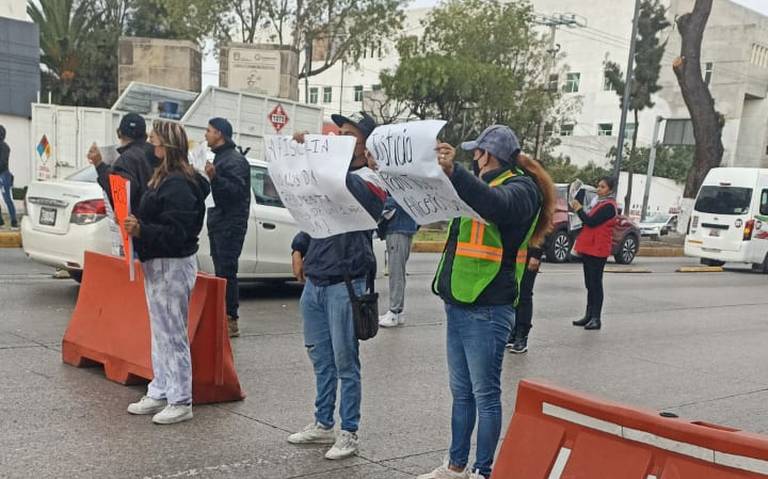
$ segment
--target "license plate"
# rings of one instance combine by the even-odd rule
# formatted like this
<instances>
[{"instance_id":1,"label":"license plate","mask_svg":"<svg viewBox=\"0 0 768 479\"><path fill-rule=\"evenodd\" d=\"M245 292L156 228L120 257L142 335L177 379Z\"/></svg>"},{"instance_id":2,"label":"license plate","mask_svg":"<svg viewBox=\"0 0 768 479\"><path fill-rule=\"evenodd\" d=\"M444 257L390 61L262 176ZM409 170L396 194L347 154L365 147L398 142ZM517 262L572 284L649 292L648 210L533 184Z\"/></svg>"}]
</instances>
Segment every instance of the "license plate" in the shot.
<instances>
[{"instance_id":1,"label":"license plate","mask_svg":"<svg viewBox=\"0 0 768 479\"><path fill-rule=\"evenodd\" d=\"M49 208L43 207L40 212L39 223L46 226L55 226L57 214L57 209L53 208Z\"/></svg>"},{"instance_id":2,"label":"license plate","mask_svg":"<svg viewBox=\"0 0 768 479\"><path fill-rule=\"evenodd\" d=\"M709 233L710 237L719 237L720 235L720 231L715 229L709 231L711 232Z\"/></svg>"}]
</instances>

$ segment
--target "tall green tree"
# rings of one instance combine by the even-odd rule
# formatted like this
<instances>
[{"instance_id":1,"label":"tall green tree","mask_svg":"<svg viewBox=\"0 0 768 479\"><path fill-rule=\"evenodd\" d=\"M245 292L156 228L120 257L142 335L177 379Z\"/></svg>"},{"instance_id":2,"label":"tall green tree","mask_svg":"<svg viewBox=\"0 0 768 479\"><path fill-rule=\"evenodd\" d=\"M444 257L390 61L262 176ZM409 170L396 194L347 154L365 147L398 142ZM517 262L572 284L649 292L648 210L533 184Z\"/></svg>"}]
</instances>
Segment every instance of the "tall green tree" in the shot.
<instances>
[{"instance_id":1,"label":"tall green tree","mask_svg":"<svg viewBox=\"0 0 768 479\"><path fill-rule=\"evenodd\" d=\"M634 126L631 142L630 153L621 169L628 172L627 193L624 202L627 211L632 207L632 189L633 174L637 168L634 164L637 157L635 153L639 128L639 112L643 110L654 106L653 95L662 89L659 83L661 64L667 42L660 40L659 34L670 25L666 17L666 9L659 0L642 0L640 7L640 12L638 20L638 34L634 61L635 65L633 72L630 90L629 109L633 112ZM609 61L605 63L606 78L619 97L619 107L623 108L623 101L626 85L621 67L617 63Z\"/></svg>"},{"instance_id":2,"label":"tall green tree","mask_svg":"<svg viewBox=\"0 0 768 479\"><path fill-rule=\"evenodd\" d=\"M494 123L509 124L518 134L523 142L534 140L542 118L551 118L561 94L546 87L546 82L552 60L547 41L534 30L532 6L526 2L504 2L497 0L448 0L432 11L424 23L425 30L422 38L405 37L398 44L400 62L396 69L383 72L380 77L387 97L407 105L410 115L419 118L441 118L449 121L443 133L445 140L455 144L480 132L484 127Z\"/></svg>"},{"instance_id":3,"label":"tall green tree","mask_svg":"<svg viewBox=\"0 0 768 479\"><path fill-rule=\"evenodd\" d=\"M694 153L693 147L689 146L666 146L658 145L654 167L654 176L671 179L679 183L684 184L693 163ZM651 148L641 146L636 148L633 155L630 150L630 146L626 145L624 158L628 160L625 167L621 168L625 171L630 171L634 174L646 175L649 161ZM612 159L610 164L615 165L616 153L616 148L613 146L607 156Z\"/></svg>"},{"instance_id":4,"label":"tall green tree","mask_svg":"<svg viewBox=\"0 0 768 479\"><path fill-rule=\"evenodd\" d=\"M227 3L223 0L130 0L130 6L125 27L125 34L129 36L170 39L189 40L199 44L205 37L220 38L226 34L229 26L226 13Z\"/></svg>"}]
</instances>

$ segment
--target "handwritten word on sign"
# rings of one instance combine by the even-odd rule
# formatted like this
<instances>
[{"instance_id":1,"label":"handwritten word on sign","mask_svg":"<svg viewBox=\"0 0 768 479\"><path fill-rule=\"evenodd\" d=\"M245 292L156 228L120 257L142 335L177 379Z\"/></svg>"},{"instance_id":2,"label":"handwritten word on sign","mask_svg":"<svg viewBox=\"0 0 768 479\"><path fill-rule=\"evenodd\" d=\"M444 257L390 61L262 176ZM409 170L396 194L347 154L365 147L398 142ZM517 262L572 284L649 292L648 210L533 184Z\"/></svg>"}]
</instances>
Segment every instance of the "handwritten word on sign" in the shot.
<instances>
[{"instance_id":1,"label":"handwritten word on sign","mask_svg":"<svg viewBox=\"0 0 768 479\"><path fill-rule=\"evenodd\" d=\"M304 144L297 144L291 137L275 136L265 136L265 158L269 163L269 173L283 203L296 221L300 229L306 232L313 238L324 238L342 233L375 229L377 224L374 220L347 189L346 178L355 145L355 139L350 137L333 136L306 135Z\"/></svg>"},{"instance_id":2,"label":"handwritten word on sign","mask_svg":"<svg viewBox=\"0 0 768 479\"><path fill-rule=\"evenodd\" d=\"M435 120L428 120L380 126L369 136L366 146L376 161L379 168L379 174L387 190L394 198L418 224L423 225L454 218L460 216L479 217L459 196L448 178L444 173L438 163L435 149L437 145L436 136L447 122Z\"/></svg>"},{"instance_id":3,"label":"handwritten word on sign","mask_svg":"<svg viewBox=\"0 0 768 479\"><path fill-rule=\"evenodd\" d=\"M132 239L128 234L125 228L124 223L125 219L131 214L130 207L130 181L118 175L110 175L109 180L114 208L115 220L119 227L123 243L126 261L129 267L129 277L130 281L134 281L135 275L133 257Z\"/></svg>"}]
</instances>

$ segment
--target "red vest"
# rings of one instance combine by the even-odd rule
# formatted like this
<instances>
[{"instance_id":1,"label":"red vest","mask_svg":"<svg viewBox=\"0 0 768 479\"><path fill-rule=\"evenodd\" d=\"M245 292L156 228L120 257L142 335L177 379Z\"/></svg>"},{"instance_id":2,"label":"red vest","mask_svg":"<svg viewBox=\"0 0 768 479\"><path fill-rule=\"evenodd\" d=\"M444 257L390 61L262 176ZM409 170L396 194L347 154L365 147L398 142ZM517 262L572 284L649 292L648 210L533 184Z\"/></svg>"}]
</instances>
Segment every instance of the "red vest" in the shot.
<instances>
[{"instance_id":1,"label":"red vest","mask_svg":"<svg viewBox=\"0 0 768 479\"><path fill-rule=\"evenodd\" d=\"M606 258L610 256L612 251L612 246L613 228L617 221L616 215L613 218L595 227L584 225L576 241L574 249L579 254L597 257ZM617 202L610 198L601 201L596 204L588 214L589 218L593 216L602 208L611 205L618 211Z\"/></svg>"}]
</instances>

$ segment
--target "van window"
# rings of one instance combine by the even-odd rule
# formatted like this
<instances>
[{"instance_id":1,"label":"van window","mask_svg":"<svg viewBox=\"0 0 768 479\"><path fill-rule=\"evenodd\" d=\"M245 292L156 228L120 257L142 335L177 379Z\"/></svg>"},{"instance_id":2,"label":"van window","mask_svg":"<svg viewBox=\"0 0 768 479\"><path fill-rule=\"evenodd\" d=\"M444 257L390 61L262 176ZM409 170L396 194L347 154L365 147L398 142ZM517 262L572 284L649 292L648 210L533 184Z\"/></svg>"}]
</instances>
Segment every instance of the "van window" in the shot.
<instances>
[{"instance_id":1,"label":"van window","mask_svg":"<svg viewBox=\"0 0 768 479\"><path fill-rule=\"evenodd\" d=\"M251 186L258 204L268 206L283 207L282 201L280 199L276 189L270 177L266 168L251 166Z\"/></svg>"},{"instance_id":2,"label":"van window","mask_svg":"<svg viewBox=\"0 0 768 479\"><path fill-rule=\"evenodd\" d=\"M763 191L762 189L760 208L760 215L768 215L768 189L764 189Z\"/></svg>"},{"instance_id":3,"label":"van window","mask_svg":"<svg viewBox=\"0 0 768 479\"><path fill-rule=\"evenodd\" d=\"M749 210L753 190L750 188L732 187L710 186L703 186L700 191L696 201L694 209L699 212L712 214L735 215L746 214Z\"/></svg>"}]
</instances>

